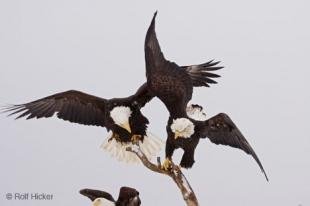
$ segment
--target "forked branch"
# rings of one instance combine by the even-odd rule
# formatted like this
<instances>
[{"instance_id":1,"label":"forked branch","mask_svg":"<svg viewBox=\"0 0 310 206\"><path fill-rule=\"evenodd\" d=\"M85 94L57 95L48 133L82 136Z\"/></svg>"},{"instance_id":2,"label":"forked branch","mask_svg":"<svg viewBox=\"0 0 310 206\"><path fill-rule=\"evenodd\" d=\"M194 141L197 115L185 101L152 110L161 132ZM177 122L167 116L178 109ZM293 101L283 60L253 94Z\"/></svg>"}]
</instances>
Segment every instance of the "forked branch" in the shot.
<instances>
[{"instance_id":1,"label":"forked branch","mask_svg":"<svg viewBox=\"0 0 310 206\"><path fill-rule=\"evenodd\" d=\"M149 161L138 145L133 145L135 146L128 147L127 150L128 151L135 153L142 162L144 166L153 171L159 173L164 174L171 177L175 183L176 183L182 194L183 198L187 205L188 206L199 206L196 196L191 187L189 183L179 167L175 165L172 162L172 167L170 170L166 170L162 169L159 157L158 159L158 163L157 165Z\"/></svg>"}]
</instances>

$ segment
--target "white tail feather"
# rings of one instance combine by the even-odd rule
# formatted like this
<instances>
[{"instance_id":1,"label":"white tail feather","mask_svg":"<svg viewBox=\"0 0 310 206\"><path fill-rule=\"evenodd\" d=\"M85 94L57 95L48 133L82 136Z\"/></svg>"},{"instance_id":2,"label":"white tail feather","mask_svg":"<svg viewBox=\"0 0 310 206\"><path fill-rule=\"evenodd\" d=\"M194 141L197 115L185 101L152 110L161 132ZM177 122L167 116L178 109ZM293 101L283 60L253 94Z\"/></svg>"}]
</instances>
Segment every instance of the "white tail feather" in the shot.
<instances>
[{"instance_id":1,"label":"white tail feather","mask_svg":"<svg viewBox=\"0 0 310 206\"><path fill-rule=\"evenodd\" d=\"M112 135L111 133L108 138L105 140L101 146L101 150L102 149L107 152L111 155L111 157L115 158L119 161L125 162L128 163L139 163L140 161L138 157L134 154L131 152L126 151L126 148L132 146L132 143L123 143L119 142L114 139L109 140ZM150 132L147 132L147 136L145 136L143 142L139 142L139 147L140 145L141 150L146 156L150 161L164 146L164 141L154 135Z\"/></svg>"}]
</instances>

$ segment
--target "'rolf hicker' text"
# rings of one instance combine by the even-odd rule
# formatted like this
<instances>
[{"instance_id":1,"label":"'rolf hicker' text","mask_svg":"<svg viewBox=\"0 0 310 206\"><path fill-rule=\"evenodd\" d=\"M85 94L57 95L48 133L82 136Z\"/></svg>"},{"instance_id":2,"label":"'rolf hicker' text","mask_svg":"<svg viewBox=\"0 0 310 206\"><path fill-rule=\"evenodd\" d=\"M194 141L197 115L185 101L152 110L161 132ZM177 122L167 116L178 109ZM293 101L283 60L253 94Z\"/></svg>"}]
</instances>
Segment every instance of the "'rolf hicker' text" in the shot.
<instances>
[{"instance_id":1,"label":"'rolf hicker' text","mask_svg":"<svg viewBox=\"0 0 310 206\"><path fill-rule=\"evenodd\" d=\"M17 200L52 200L53 198L53 194L39 193L15 193L14 195L14 199Z\"/></svg>"}]
</instances>

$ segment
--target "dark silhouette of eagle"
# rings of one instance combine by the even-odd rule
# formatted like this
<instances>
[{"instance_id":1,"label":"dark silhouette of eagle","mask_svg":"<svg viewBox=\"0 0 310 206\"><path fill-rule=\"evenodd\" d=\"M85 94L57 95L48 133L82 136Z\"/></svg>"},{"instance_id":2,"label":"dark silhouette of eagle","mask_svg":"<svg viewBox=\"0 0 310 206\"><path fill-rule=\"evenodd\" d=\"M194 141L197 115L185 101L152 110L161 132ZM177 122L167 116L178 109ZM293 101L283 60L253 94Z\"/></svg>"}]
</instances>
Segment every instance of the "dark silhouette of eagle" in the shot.
<instances>
[{"instance_id":1,"label":"dark silhouette of eagle","mask_svg":"<svg viewBox=\"0 0 310 206\"><path fill-rule=\"evenodd\" d=\"M92 206L139 206L141 205L141 201L139 197L139 193L136 189L128 187L121 187L119 192L119 196L117 200L115 201L112 195L106 192L98 190L88 189L84 189L80 190L80 194L81 194L89 198L92 202Z\"/></svg>"},{"instance_id":2,"label":"dark silhouette of eagle","mask_svg":"<svg viewBox=\"0 0 310 206\"><path fill-rule=\"evenodd\" d=\"M167 170L171 165L171 159L175 149L180 148L184 150L180 165L185 168L189 168L193 166L194 162L194 154L196 147L199 142L200 138L204 138L208 137L212 143L226 145L241 149L248 154L252 155L260 167L266 178L268 180L262 165L254 151L250 145L228 115L221 113L207 120L202 121L191 118L188 114L188 102L192 99L193 88L195 84L189 73L184 71L184 69L173 62L166 60L162 52L155 33L155 25L156 11L147 32L145 42L145 52L146 70L147 84L150 94L159 98L165 105L169 111L170 115L166 129L168 134L166 145L166 159L163 166ZM203 79L199 77L200 82L205 82L207 87L209 83L217 83L210 78L218 77L218 75L208 72L220 69L223 67L214 67L217 63L209 62L208 71L204 71ZM196 70L193 68L190 74L195 74ZM192 109L199 110L196 105Z\"/></svg>"}]
</instances>

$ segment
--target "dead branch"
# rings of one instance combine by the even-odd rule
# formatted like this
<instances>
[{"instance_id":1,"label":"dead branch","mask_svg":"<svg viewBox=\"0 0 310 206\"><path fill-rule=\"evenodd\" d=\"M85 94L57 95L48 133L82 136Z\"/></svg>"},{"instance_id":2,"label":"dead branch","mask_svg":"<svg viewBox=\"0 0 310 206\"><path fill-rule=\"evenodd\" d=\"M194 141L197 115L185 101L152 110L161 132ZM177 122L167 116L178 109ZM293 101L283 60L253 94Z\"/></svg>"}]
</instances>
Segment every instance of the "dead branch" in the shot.
<instances>
[{"instance_id":1,"label":"dead branch","mask_svg":"<svg viewBox=\"0 0 310 206\"><path fill-rule=\"evenodd\" d=\"M161 168L160 158L157 159L157 165L149 161L138 145L134 145L134 146L129 147L125 150L135 153L142 162L144 166L153 171L159 173L164 174L172 178L175 183L176 183L182 194L183 198L187 205L188 206L197 206L199 205L195 194L186 178L182 172L180 168L172 163L172 168L168 171Z\"/></svg>"}]
</instances>

